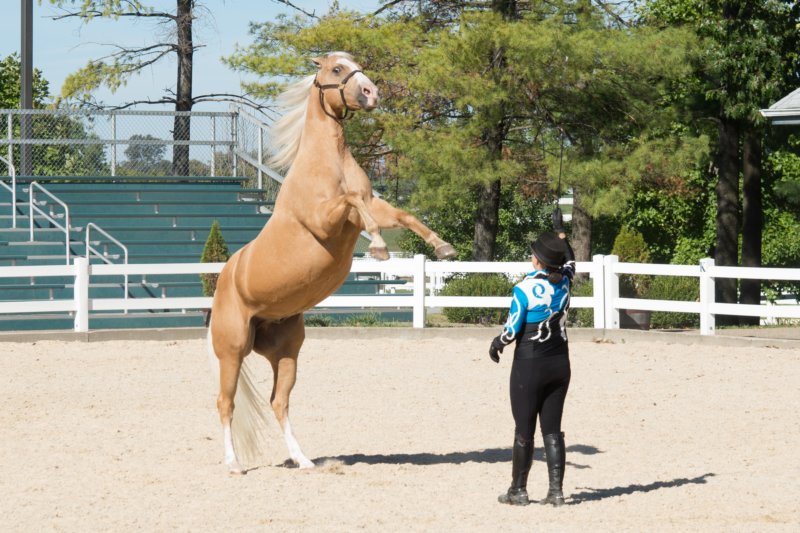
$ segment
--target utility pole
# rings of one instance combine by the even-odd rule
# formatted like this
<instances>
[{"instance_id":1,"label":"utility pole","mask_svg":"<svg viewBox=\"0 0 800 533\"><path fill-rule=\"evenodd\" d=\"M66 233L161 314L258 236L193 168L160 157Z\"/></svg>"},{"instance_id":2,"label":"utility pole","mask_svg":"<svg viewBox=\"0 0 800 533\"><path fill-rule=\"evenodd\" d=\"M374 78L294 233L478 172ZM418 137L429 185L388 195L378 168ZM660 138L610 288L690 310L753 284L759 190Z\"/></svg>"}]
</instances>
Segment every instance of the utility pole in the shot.
<instances>
[{"instance_id":1,"label":"utility pole","mask_svg":"<svg viewBox=\"0 0 800 533\"><path fill-rule=\"evenodd\" d=\"M32 32L33 0L21 0L21 80L20 109L25 110L32 109L33 105L32 83L33 79L32 54ZM21 114L20 119L20 137L23 142L20 147L20 176L30 176L32 172L31 146L23 143L31 137L31 115Z\"/></svg>"}]
</instances>

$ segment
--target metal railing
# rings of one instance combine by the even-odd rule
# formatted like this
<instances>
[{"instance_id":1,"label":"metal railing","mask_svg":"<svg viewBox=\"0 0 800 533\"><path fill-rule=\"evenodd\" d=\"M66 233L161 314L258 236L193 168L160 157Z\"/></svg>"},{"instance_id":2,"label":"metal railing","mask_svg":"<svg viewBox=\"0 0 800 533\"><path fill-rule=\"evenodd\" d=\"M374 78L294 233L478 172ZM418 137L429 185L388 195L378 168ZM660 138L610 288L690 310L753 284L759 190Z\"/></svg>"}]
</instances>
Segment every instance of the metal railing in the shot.
<instances>
[{"instance_id":1,"label":"metal railing","mask_svg":"<svg viewBox=\"0 0 800 533\"><path fill-rule=\"evenodd\" d=\"M6 145L8 160L14 162L20 176L85 176L100 175L123 176L161 176L174 175L235 176L235 168L232 162L236 118L232 112L177 112L173 111L38 109L29 110L13 109L0 109L0 120L5 117L7 133L0 140L0 147ZM174 156L176 149L182 149L184 157L180 169ZM23 137L22 117L30 123L29 134ZM22 160L22 146L28 147L27 160Z\"/></svg>"},{"instance_id":2,"label":"metal railing","mask_svg":"<svg viewBox=\"0 0 800 533\"><path fill-rule=\"evenodd\" d=\"M0 180L0 184L5 188L11 192L11 206L12 228L16 228L17 211L16 172L15 168L11 160L0 156L0 161L4 162L8 167L9 177L11 177L11 185L9 186L4 180Z\"/></svg>"},{"instance_id":3,"label":"metal railing","mask_svg":"<svg viewBox=\"0 0 800 533\"><path fill-rule=\"evenodd\" d=\"M235 174L253 178L255 187L265 190L268 199L273 202L283 181L283 176L264 162L269 151L270 136L269 125L260 118L254 115L241 106L233 106L232 111L235 117L235 127L233 155Z\"/></svg>"},{"instance_id":4,"label":"metal railing","mask_svg":"<svg viewBox=\"0 0 800 533\"><path fill-rule=\"evenodd\" d=\"M66 264L70 265L70 231L71 227L70 222L69 208L66 204L35 181L29 184L29 200L30 242L34 242L34 233L35 227L34 216L37 212L46 218L51 224L60 229L65 233L65 252ZM36 189L38 189L52 199L64 209L64 215L65 225L63 226L57 221L53 212L49 214L40 208L37 204L35 198Z\"/></svg>"},{"instance_id":5,"label":"metal railing","mask_svg":"<svg viewBox=\"0 0 800 533\"><path fill-rule=\"evenodd\" d=\"M93 228L109 240L118 246L123 250L124 256L123 264L128 265L129 254L126 246L95 223L89 222L85 227L86 239L85 238L86 247L85 256L90 263L92 257L97 257L107 264L113 264L112 259L107 252L107 248L102 253L91 245L91 229ZM127 271L123 274L124 280L124 300L127 301L123 312L127 313L128 287L129 276Z\"/></svg>"}]
</instances>

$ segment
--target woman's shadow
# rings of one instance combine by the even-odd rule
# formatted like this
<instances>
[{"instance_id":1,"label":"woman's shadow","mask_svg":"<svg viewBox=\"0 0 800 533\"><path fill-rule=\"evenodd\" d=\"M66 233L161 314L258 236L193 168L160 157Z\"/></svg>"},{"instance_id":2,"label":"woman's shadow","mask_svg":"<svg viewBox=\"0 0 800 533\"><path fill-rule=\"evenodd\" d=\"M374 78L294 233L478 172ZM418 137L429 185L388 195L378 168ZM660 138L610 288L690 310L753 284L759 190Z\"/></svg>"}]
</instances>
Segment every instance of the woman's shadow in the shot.
<instances>
[{"instance_id":1,"label":"woman's shadow","mask_svg":"<svg viewBox=\"0 0 800 533\"><path fill-rule=\"evenodd\" d=\"M348 466L359 464L375 465L384 464L407 464L421 466L448 464L457 465L470 462L483 463L511 463L511 448L492 448L482 450L463 452L453 452L444 454L426 453L404 454L352 454L318 458L313 461L317 464L322 464L328 461L336 461ZM667 481L657 481L647 484L635 484L605 488L582 487L581 492L570 494L567 504L572 505L630 494L651 492L657 490L695 484L705 484L708 478L715 476L713 472L692 478L678 478ZM575 444L567 447L567 457L575 454L588 456L604 453L592 445ZM577 463L567 460L567 468L584 469L592 468L588 465ZM535 460L544 461L543 449L535 450Z\"/></svg>"},{"instance_id":2,"label":"woman's shadow","mask_svg":"<svg viewBox=\"0 0 800 533\"><path fill-rule=\"evenodd\" d=\"M695 484L705 484L708 478L715 476L715 473L708 473L692 478L678 478L668 481L656 481L645 485L639 484L606 488L593 488L583 487L583 492L574 493L569 496L568 505L576 505L583 502L594 501L598 501L607 498L615 497L637 493L645 493L666 488L672 488Z\"/></svg>"}]
</instances>

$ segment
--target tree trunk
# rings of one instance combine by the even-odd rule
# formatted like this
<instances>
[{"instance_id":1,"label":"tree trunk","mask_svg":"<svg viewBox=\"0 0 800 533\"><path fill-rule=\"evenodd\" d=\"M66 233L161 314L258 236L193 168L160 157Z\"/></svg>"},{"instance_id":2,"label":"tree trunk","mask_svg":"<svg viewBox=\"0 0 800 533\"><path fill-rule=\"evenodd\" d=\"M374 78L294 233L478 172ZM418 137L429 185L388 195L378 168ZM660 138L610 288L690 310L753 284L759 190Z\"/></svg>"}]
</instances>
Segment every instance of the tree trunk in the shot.
<instances>
[{"instance_id":1,"label":"tree trunk","mask_svg":"<svg viewBox=\"0 0 800 533\"><path fill-rule=\"evenodd\" d=\"M570 241L572 247L575 254L576 261L591 261L591 246L592 220L589 214L582 209L580 202L580 195L578 190L574 188L573 193L572 226L572 231Z\"/></svg>"},{"instance_id":2,"label":"tree trunk","mask_svg":"<svg viewBox=\"0 0 800 533\"><path fill-rule=\"evenodd\" d=\"M193 103L192 93L193 48L192 29L194 0L177 0L176 22L177 30L177 82L175 112L191 112ZM173 155L172 174L178 176L184 176L189 175L189 145L177 145L173 145ZM190 115L174 117L173 141L190 141Z\"/></svg>"},{"instance_id":3,"label":"tree trunk","mask_svg":"<svg viewBox=\"0 0 800 533\"><path fill-rule=\"evenodd\" d=\"M472 260L477 261L494 261L495 247L499 225L499 212L501 183L499 179L478 188L477 199L477 210L474 230ZM485 131L482 137L486 142L490 156L493 160L502 158L502 150L508 131L508 122L506 118L505 104L501 101L494 106L485 110L485 115L496 119L492 127ZM516 0L492 0L492 10L502 15L504 19L511 20L518 17L518 13ZM506 69L505 52L500 48L493 51L489 59L493 75L498 78L504 74Z\"/></svg>"},{"instance_id":4,"label":"tree trunk","mask_svg":"<svg viewBox=\"0 0 800 533\"><path fill-rule=\"evenodd\" d=\"M495 245L498 230L500 194L501 183L499 179L486 185L479 187L478 191L477 212L474 230L472 260L483 262L494 260Z\"/></svg>"},{"instance_id":5,"label":"tree trunk","mask_svg":"<svg viewBox=\"0 0 800 533\"><path fill-rule=\"evenodd\" d=\"M742 266L749 267L761 267L763 215L761 184L762 150L760 132L750 127L744 136L743 153L743 199L742 222ZM760 305L761 287L761 280L750 280L742 279L740 286L740 304ZM759 325L759 317L740 317L740 324Z\"/></svg>"},{"instance_id":6,"label":"tree trunk","mask_svg":"<svg viewBox=\"0 0 800 533\"><path fill-rule=\"evenodd\" d=\"M717 156L718 179L716 186L717 201L715 263L721 266L736 266L738 262L739 195L739 127L736 121L723 116L719 124L719 142ZM715 299L721 303L737 303L737 284L735 279L720 278L715 281L716 292ZM718 317L719 325L732 325L738 323L736 316Z\"/></svg>"}]
</instances>

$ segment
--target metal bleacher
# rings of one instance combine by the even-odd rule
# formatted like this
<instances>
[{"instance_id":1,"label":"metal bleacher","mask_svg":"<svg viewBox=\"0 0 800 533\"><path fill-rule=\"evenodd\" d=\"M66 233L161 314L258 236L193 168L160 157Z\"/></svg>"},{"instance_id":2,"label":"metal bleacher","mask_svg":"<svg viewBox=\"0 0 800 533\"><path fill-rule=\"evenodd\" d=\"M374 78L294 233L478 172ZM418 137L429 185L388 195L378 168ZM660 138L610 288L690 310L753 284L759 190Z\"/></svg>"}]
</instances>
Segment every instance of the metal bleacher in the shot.
<instances>
[{"instance_id":1,"label":"metal bleacher","mask_svg":"<svg viewBox=\"0 0 800 533\"><path fill-rule=\"evenodd\" d=\"M129 263L199 263L212 222L218 220L230 252L235 252L256 236L268 219L272 206L259 189L242 187L247 178L223 177L175 177L117 178L108 176L80 177L51 177L17 178L17 228L11 228L11 192L0 188L0 266L65 264L65 233L42 216L34 216L34 240L30 239L30 209L28 201L31 182L35 181L70 207L70 255L86 256L85 228L91 221L127 246ZM197 326L204 324L201 312L150 312L146 313L95 313L90 316L90 327L94 329L112 328ZM128 280L128 297L202 296L202 285L198 275L173 275L168 278L133 276ZM32 283L31 279L0 279L3 300L29 300L71 298L73 279L50 278L46 284ZM0 330L43 329L66 329L72 327L72 318L66 314L0 316ZM117 276L113 279L92 279L91 296L120 295L125 286ZM91 234L91 244L108 258L117 259L121 250L98 234ZM59 215L55 202L36 196L37 206L55 217ZM101 263L101 258L92 256L91 263Z\"/></svg>"},{"instance_id":2,"label":"metal bleacher","mask_svg":"<svg viewBox=\"0 0 800 533\"><path fill-rule=\"evenodd\" d=\"M126 110L0 109L0 116L7 125L5 138L0 137L0 258L0 266L71 265L74 257L88 257L91 263L110 262L147 264L199 263L213 221L218 221L230 253L236 252L257 235L267 221L284 177L265 164L271 137L266 119L236 105L230 111L188 112ZM0 314L0 331L74 328L74 318L67 313L17 312L14 303L74 299L74 277L21 278L0 276L0 300L6 310ZM201 278L198 274L142 275L110 277L90 276L89 298L203 297ZM188 309L133 311L123 312L89 311L89 329L201 326L205 322L202 311ZM346 281L339 294L375 293L387 283L364 276ZM182 139L174 129L176 116L191 117L191 139ZM174 156L179 146L188 146L190 159L182 168ZM362 238L356 248L357 255L365 251L369 240ZM180 176L164 175L175 170Z\"/></svg>"}]
</instances>

